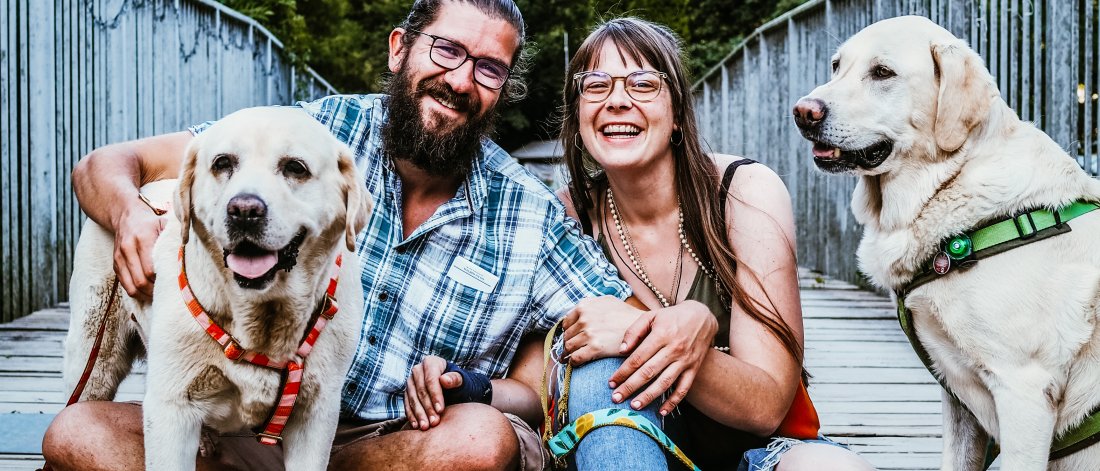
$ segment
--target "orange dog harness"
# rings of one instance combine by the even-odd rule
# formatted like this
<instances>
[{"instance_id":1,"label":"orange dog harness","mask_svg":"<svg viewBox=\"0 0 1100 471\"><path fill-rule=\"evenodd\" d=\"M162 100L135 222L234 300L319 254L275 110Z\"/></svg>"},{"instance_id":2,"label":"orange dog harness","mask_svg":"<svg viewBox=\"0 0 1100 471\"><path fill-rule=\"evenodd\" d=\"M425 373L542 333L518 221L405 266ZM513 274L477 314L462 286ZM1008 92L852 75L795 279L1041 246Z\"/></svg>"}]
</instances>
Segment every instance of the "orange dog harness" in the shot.
<instances>
[{"instance_id":1,"label":"orange dog harness","mask_svg":"<svg viewBox=\"0 0 1100 471\"><path fill-rule=\"evenodd\" d=\"M282 371L282 393L262 431L256 433L259 442L268 445L275 445L282 439L281 434L292 411L300 388L304 361L312 350L315 342L323 329L338 311L335 296L342 256L337 256L324 298L318 310L313 316L312 324L299 347L292 358L279 362L273 361L266 355L245 349L235 338L215 323L197 300L189 285L186 274L184 250L182 246L179 251L180 271L178 282L185 303L192 316L208 335L222 347L226 358L235 361L246 361L258 366Z\"/></svg>"}]
</instances>

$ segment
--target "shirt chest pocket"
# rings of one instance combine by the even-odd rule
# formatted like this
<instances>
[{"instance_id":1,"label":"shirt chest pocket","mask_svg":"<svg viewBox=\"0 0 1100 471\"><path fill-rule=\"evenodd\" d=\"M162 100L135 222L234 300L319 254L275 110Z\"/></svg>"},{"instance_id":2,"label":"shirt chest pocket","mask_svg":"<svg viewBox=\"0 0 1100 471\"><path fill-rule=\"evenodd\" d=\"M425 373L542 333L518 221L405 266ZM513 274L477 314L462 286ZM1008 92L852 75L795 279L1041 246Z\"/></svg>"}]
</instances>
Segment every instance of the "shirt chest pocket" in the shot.
<instances>
[{"instance_id":1,"label":"shirt chest pocket","mask_svg":"<svg viewBox=\"0 0 1100 471\"><path fill-rule=\"evenodd\" d=\"M440 292L424 296L432 298L421 310L406 310L402 314L402 323L413 346L422 356L435 355L462 365L467 365L480 358L497 338L491 318L494 310L495 293L486 292L463 285L453 280L449 279L439 285Z\"/></svg>"}]
</instances>

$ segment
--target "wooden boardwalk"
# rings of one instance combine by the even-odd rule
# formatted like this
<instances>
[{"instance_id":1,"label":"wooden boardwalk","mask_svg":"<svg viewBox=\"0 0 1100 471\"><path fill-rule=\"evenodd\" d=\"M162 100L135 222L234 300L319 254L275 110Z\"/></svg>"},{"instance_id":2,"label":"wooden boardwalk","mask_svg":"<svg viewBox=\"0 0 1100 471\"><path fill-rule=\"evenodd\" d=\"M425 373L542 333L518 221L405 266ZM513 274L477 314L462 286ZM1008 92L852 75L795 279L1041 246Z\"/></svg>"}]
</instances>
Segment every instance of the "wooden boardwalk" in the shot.
<instances>
[{"instance_id":1,"label":"wooden boardwalk","mask_svg":"<svg viewBox=\"0 0 1100 471\"><path fill-rule=\"evenodd\" d=\"M897 326L892 303L885 297L803 270L801 274L802 296L806 328L807 366L813 376L810 391L823 421L823 432L859 452L881 470L929 470L938 468L941 442L940 402L939 387L921 365ZM68 310L63 307L45 310L7 324L0 324L0 414L20 414L0 423L25 422L32 431L59 411L67 396L62 390L60 371L62 344L68 322ZM40 455L10 453L15 439L12 428L0 426L0 470L31 470L42 464ZM140 400L144 376L138 373L123 384L120 400Z\"/></svg>"}]
</instances>

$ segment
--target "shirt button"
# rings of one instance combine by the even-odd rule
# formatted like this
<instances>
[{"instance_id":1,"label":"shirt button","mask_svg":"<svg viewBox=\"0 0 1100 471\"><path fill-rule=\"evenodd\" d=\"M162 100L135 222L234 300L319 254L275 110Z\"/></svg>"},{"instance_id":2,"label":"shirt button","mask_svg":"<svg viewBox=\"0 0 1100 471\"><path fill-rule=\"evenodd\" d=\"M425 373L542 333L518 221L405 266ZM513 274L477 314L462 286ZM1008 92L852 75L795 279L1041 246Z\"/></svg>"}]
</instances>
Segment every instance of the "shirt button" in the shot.
<instances>
[{"instance_id":1,"label":"shirt button","mask_svg":"<svg viewBox=\"0 0 1100 471\"><path fill-rule=\"evenodd\" d=\"M407 250L405 246L400 246L396 248L396 252L399 254L403 254L406 253Z\"/></svg>"},{"instance_id":2,"label":"shirt button","mask_svg":"<svg viewBox=\"0 0 1100 471\"><path fill-rule=\"evenodd\" d=\"M346 385L345 389L348 395L354 394L357 390L357 386L355 383L351 383Z\"/></svg>"},{"instance_id":3,"label":"shirt button","mask_svg":"<svg viewBox=\"0 0 1100 471\"><path fill-rule=\"evenodd\" d=\"M372 335L368 337L368 341L370 345L376 345L377 341L377 337L373 335Z\"/></svg>"},{"instance_id":4,"label":"shirt button","mask_svg":"<svg viewBox=\"0 0 1100 471\"><path fill-rule=\"evenodd\" d=\"M378 295L378 299L383 302L387 301L389 296L388 297L388 293L384 292L383 292Z\"/></svg>"}]
</instances>

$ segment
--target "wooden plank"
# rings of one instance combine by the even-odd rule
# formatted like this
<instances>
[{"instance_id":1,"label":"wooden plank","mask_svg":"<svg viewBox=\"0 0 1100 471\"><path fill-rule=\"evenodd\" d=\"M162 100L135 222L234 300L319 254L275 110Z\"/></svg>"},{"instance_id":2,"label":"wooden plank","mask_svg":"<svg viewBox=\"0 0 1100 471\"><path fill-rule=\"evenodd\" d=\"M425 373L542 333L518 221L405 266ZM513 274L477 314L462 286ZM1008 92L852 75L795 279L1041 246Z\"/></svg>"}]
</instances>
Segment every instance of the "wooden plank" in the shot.
<instances>
[{"instance_id":1,"label":"wooden plank","mask_svg":"<svg viewBox=\"0 0 1100 471\"><path fill-rule=\"evenodd\" d=\"M38 469L45 463L40 455L8 455L0 454L0 471L17 470L22 471Z\"/></svg>"},{"instance_id":2,"label":"wooden plank","mask_svg":"<svg viewBox=\"0 0 1100 471\"><path fill-rule=\"evenodd\" d=\"M61 393L66 400L70 391L65 388L60 376L50 377L16 377L4 376L5 383L0 386L0 392L11 393L12 397L20 397L19 393L52 392ZM135 373L128 377L119 387L119 393L140 395L144 393L145 373Z\"/></svg>"},{"instance_id":3,"label":"wooden plank","mask_svg":"<svg viewBox=\"0 0 1100 471\"><path fill-rule=\"evenodd\" d=\"M0 404L11 403L36 404L53 404L62 405L68 400L70 393L59 391L20 391L16 392L6 391L0 391ZM116 401L139 401L143 398L143 393L128 392L121 392L116 396Z\"/></svg>"}]
</instances>

